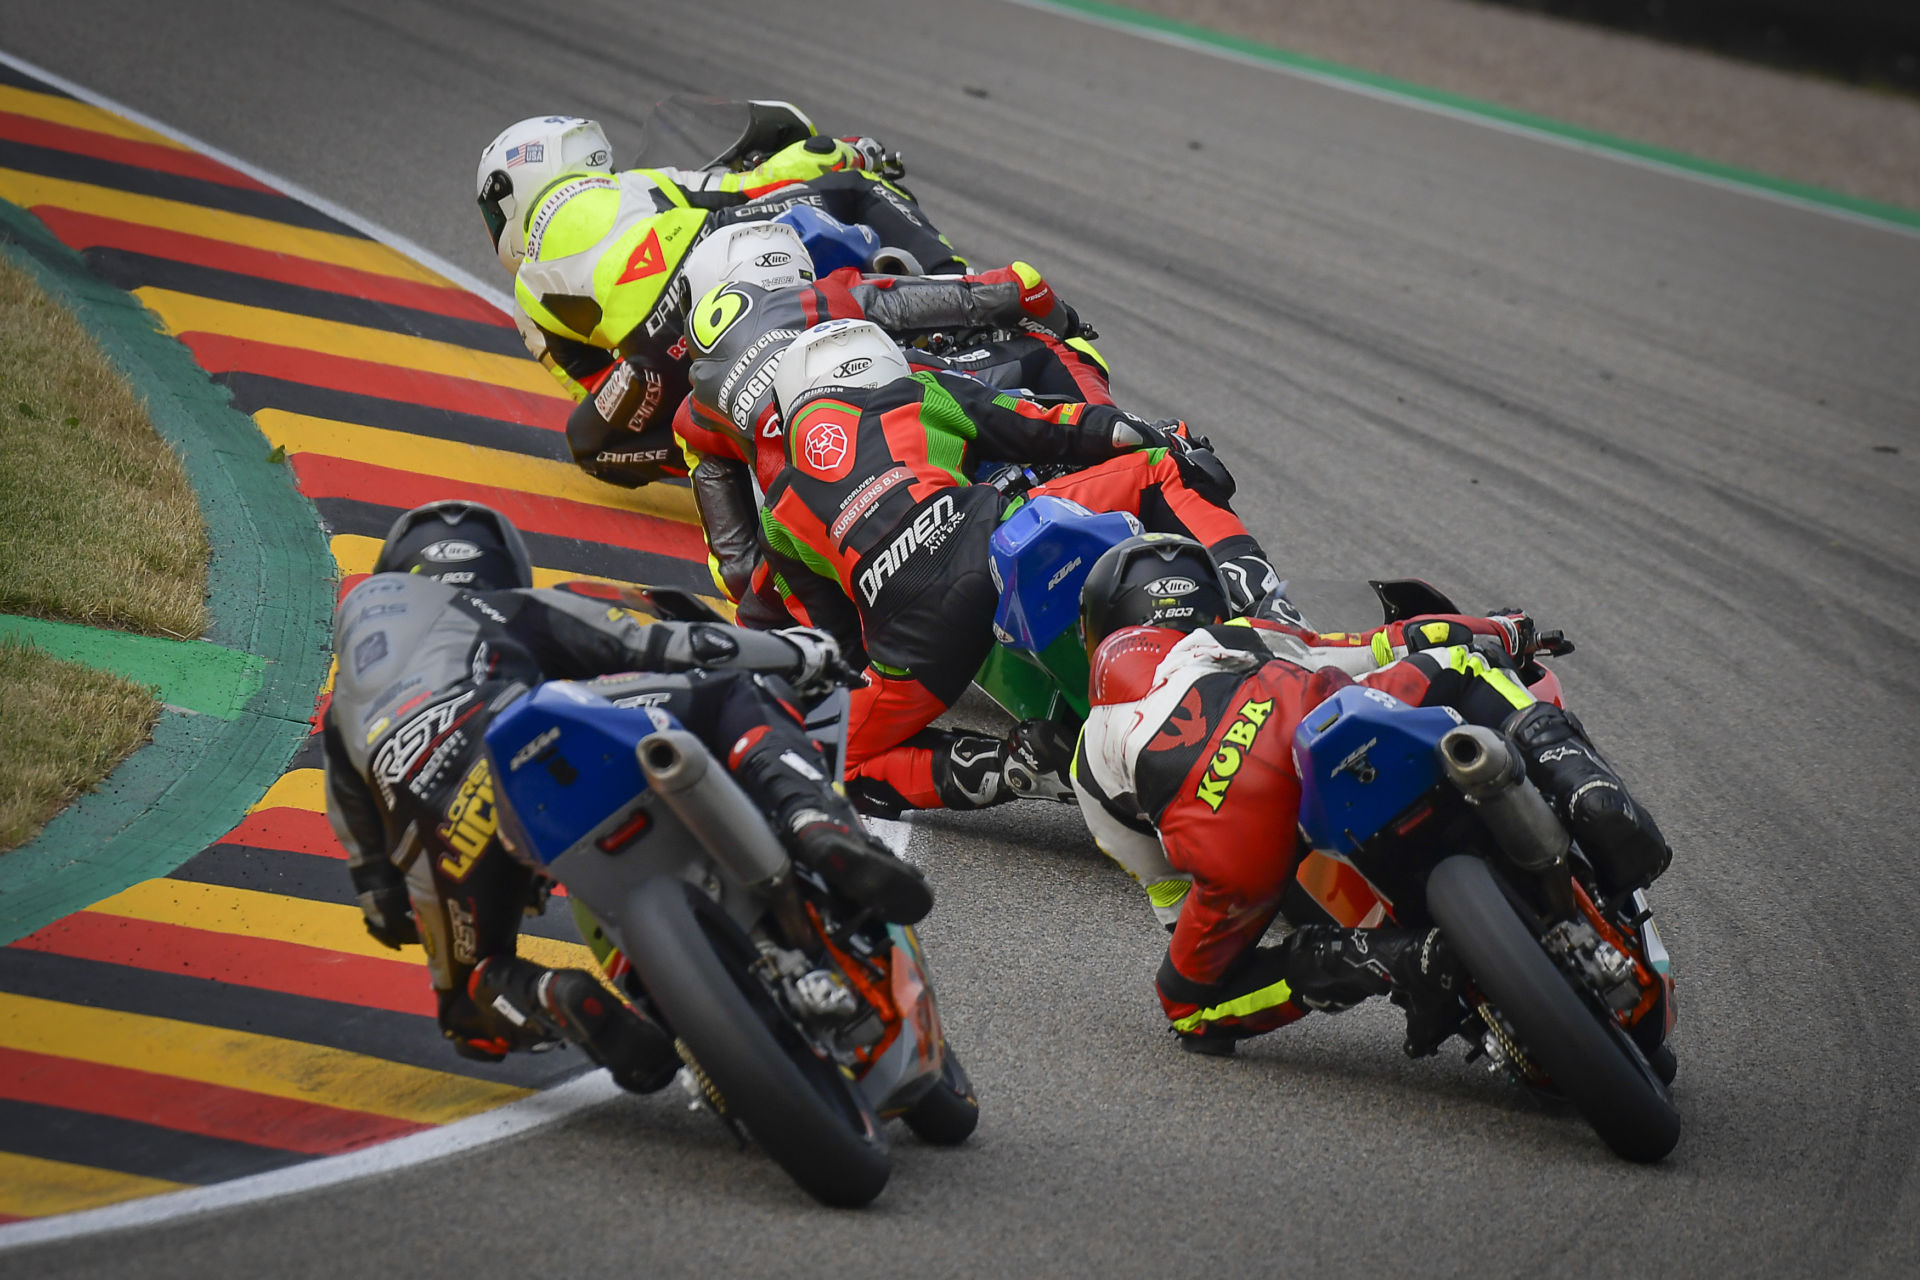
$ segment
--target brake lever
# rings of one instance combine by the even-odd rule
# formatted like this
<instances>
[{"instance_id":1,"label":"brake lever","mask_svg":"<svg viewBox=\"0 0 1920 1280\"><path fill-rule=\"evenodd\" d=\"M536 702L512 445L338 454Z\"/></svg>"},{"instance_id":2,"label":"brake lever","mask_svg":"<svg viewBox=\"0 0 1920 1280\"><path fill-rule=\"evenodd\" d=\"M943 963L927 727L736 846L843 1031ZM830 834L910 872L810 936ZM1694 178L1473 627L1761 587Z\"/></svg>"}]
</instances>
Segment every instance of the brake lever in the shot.
<instances>
[{"instance_id":1,"label":"brake lever","mask_svg":"<svg viewBox=\"0 0 1920 1280\"><path fill-rule=\"evenodd\" d=\"M1574 642L1567 638L1563 631L1556 630L1538 632L1533 653L1544 653L1556 657L1572 654L1576 649Z\"/></svg>"}]
</instances>

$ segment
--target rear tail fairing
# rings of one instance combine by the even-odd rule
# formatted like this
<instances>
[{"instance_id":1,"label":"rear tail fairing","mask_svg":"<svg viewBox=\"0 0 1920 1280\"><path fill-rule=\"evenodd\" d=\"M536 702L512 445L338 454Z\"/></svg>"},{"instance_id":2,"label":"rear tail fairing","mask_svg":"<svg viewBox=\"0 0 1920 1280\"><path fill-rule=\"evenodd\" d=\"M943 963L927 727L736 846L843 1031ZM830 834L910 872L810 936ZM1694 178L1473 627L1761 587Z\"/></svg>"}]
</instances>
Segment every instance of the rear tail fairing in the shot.
<instances>
[{"instance_id":1,"label":"rear tail fairing","mask_svg":"<svg viewBox=\"0 0 1920 1280\"><path fill-rule=\"evenodd\" d=\"M497 716L484 738L494 774L502 840L515 857L567 886L568 893L608 926L614 944L628 891L642 880L655 875L680 875L722 900L736 920L745 925L758 915L759 905L742 885L729 880L663 797L649 785L636 751L652 734L680 728L673 716L652 706L618 707L576 682L547 682Z\"/></svg>"},{"instance_id":2,"label":"rear tail fairing","mask_svg":"<svg viewBox=\"0 0 1920 1280\"><path fill-rule=\"evenodd\" d=\"M1093 565L1106 550L1140 531L1138 520L1124 513L1095 513L1075 502L1043 495L1017 505L994 533L990 545L990 570L1001 598L994 620L994 634L1001 647L990 657L975 681L1016 718L1084 719L1087 713L1088 663L1078 632L1080 591Z\"/></svg>"},{"instance_id":3,"label":"rear tail fairing","mask_svg":"<svg viewBox=\"0 0 1920 1280\"><path fill-rule=\"evenodd\" d=\"M1450 708L1415 708L1380 690L1353 685L1344 687L1305 715L1294 735L1294 762L1301 783L1300 828L1312 852L1356 870L1402 923L1411 923L1423 913L1424 885L1436 833L1456 825L1464 802L1444 780L1435 752L1442 736L1461 722ZM1354 886L1343 889L1350 901L1364 902Z\"/></svg>"}]
</instances>

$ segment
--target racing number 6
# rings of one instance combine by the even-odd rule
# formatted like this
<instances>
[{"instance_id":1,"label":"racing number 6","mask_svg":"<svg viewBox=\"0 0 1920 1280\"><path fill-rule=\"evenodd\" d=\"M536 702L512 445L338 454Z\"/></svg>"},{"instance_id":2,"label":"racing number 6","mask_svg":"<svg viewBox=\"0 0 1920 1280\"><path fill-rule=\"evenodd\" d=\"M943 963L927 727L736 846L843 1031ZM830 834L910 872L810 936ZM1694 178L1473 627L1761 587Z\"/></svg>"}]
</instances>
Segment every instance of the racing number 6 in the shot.
<instances>
[{"instance_id":1,"label":"racing number 6","mask_svg":"<svg viewBox=\"0 0 1920 1280\"><path fill-rule=\"evenodd\" d=\"M751 298L724 285L706 294L693 308L690 331L694 345L703 351L711 351L726 330L751 308Z\"/></svg>"}]
</instances>

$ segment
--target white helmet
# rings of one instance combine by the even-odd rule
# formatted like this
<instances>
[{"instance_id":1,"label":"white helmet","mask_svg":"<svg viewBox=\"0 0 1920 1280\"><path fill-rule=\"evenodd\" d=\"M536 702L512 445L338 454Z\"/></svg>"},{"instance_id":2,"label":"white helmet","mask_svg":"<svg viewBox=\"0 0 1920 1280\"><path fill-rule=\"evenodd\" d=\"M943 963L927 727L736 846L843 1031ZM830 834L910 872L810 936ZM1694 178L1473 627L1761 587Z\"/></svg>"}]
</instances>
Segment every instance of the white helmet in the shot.
<instances>
[{"instance_id":1,"label":"white helmet","mask_svg":"<svg viewBox=\"0 0 1920 1280\"><path fill-rule=\"evenodd\" d=\"M751 221L718 228L700 241L686 258L682 270L692 298L698 300L725 283L750 282L770 291L795 287L816 279L811 258L796 230L783 222Z\"/></svg>"},{"instance_id":2,"label":"white helmet","mask_svg":"<svg viewBox=\"0 0 1920 1280\"><path fill-rule=\"evenodd\" d=\"M804 331L785 348L776 369L773 388L784 419L789 419L806 400L836 389L883 386L911 375L912 370L903 352L878 325L866 320L841 319L822 323Z\"/></svg>"},{"instance_id":3,"label":"white helmet","mask_svg":"<svg viewBox=\"0 0 1920 1280\"><path fill-rule=\"evenodd\" d=\"M581 118L556 115L522 120L503 131L482 153L477 173L477 199L502 265L510 272L516 271L525 254L525 215L535 196L564 171L586 169L612 173L611 147L599 123Z\"/></svg>"}]
</instances>

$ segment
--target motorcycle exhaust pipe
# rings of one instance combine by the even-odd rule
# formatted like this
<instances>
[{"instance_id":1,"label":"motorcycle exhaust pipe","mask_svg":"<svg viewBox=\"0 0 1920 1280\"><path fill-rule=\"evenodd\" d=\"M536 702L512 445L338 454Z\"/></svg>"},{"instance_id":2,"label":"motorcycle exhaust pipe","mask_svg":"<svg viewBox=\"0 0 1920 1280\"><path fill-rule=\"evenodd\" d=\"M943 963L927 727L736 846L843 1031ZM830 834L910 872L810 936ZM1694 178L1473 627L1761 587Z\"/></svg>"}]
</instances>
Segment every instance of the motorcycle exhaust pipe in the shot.
<instances>
[{"instance_id":1,"label":"motorcycle exhaust pipe","mask_svg":"<svg viewBox=\"0 0 1920 1280\"><path fill-rule=\"evenodd\" d=\"M790 860L760 811L726 772L714 765L710 754L696 736L682 730L660 730L646 736L636 748L639 765L651 786L729 875L750 890L760 890L783 877L790 871Z\"/></svg>"},{"instance_id":2,"label":"motorcycle exhaust pipe","mask_svg":"<svg viewBox=\"0 0 1920 1280\"><path fill-rule=\"evenodd\" d=\"M1564 864L1571 845L1570 835L1526 775L1524 761L1516 745L1492 729L1467 724L1448 731L1439 742L1438 755L1448 777L1480 815L1505 852L1521 870L1540 875Z\"/></svg>"}]
</instances>

